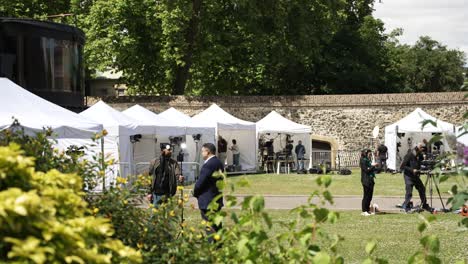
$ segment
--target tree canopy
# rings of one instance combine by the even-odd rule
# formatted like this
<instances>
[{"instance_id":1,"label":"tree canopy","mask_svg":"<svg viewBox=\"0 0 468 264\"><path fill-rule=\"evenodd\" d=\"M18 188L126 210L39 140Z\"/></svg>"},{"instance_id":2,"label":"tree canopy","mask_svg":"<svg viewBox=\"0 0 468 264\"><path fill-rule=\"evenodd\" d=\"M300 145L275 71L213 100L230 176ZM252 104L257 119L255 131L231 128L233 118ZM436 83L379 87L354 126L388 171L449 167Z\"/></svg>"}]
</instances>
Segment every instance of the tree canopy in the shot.
<instances>
[{"instance_id":1,"label":"tree canopy","mask_svg":"<svg viewBox=\"0 0 468 264\"><path fill-rule=\"evenodd\" d=\"M55 1L33 0L0 0L0 16L28 17L42 19L55 14L72 13L74 17L67 17L61 21L75 25L85 30L87 38L85 49L87 67L91 70L113 69L123 72L123 80L132 94L158 95L167 94L210 95L273 95L296 94L456 91L462 88L464 77L465 54L458 50L453 50L428 37L422 37L415 45L403 45L398 42L397 37L402 34L401 29L386 35L384 22L372 16L374 0L351 0L329 1L307 0L116 0L68 0Z\"/></svg>"}]
</instances>

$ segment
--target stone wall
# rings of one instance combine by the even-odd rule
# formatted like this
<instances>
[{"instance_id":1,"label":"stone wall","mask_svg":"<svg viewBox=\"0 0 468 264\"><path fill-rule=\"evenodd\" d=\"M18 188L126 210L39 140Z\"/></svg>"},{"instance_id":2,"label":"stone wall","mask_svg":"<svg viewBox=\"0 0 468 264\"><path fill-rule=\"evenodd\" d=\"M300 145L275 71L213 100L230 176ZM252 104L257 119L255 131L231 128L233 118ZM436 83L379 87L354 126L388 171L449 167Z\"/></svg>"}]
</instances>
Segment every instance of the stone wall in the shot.
<instances>
[{"instance_id":1,"label":"stone wall","mask_svg":"<svg viewBox=\"0 0 468 264\"><path fill-rule=\"evenodd\" d=\"M340 149L347 150L356 150L368 145L373 128L378 125L381 129L379 139L383 140L383 127L397 121L411 112L417 107L442 120L459 125L463 122L463 114L468 111L468 100L464 100L464 92L451 92L449 93L390 94L364 95L333 95L311 96L257 96L243 97L237 96L215 97L185 97L181 96L145 97L121 97L103 98L103 100L119 110L123 110L135 104L139 104L157 113L161 112L170 107L174 107L183 112L192 116L209 107L211 103L215 103L233 115L242 119L254 122L258 121L271 111L275 110L286 117L296 122L312 126L313 135L332 137L337 141ZM88 105L92 105L98 98L87 98Z\"/></svg>"}]
</instances>

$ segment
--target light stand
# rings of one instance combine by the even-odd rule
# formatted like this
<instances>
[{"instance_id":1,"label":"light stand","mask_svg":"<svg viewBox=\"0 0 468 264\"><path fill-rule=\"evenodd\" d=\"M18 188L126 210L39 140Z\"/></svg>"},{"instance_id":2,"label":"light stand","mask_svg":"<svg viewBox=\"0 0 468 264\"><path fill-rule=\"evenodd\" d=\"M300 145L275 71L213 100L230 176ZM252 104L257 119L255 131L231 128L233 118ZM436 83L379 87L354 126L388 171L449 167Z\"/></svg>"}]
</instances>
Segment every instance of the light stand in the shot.
<instances>
[{"instance_id":1,"label":"light stand","mask_svg":"<svg viewBox=\"0 0 468 264\"><path fill-rule=\"evenodd\" d=\"M181 175L183 175L183 169L184 151L187 146L184 142L180 145L181 149L177 157L177 161L181 163L180 164ZM183 230L184 216L184 207L182 203L181 214L181 226ZM183 194L183 188L181 188L180 197L180 198L183 202L184 197ZM183 184L181 185L182 187L183 185ZM180 184L180 182L178 183Z\"/></svg>"}]
</instances>

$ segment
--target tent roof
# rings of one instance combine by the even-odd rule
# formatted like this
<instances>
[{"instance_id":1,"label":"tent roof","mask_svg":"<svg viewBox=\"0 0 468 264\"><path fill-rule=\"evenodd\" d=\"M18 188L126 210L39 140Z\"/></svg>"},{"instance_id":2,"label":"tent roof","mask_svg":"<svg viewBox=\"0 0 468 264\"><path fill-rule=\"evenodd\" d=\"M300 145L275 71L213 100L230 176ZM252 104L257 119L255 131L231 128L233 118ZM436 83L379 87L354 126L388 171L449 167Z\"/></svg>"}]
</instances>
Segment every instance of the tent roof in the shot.
<instances>
[{"instance_id":1,"label":"tent roof","mask_svg":"<svg viewBox=\"0 0 468 264\"><path fill-rule=\"evenodd\" d=\"M284 117L275 111L271 111L268 115L256 123L257 127L257 132L264 133L287 133L298 134L311 133L311 127L306 125L299 124L288 119Z\"/></svg>"},{"instance_id":2,"label":"tent roof","mask_svg":"<svg viewBox=\"0 0 468 264\"><path fill-rule=\"evenodd\" d=\"M0 89L1 93L0 100L0 129L8 128L12 123L12 117L16 118L22 126L35 132L40 131L45 127L51 127L58 136L62 138L91 138L93 134L101 131L103 127L101 124L92 122L82 117L75 113L48 101L26 90L16 84L7 78L0 78Z\"/></svg>"},{"instance_id":3,"label":"tent roof","mask_svg":"<svg viewBox=\"0 0 468 264\"><path fill-rule=\"evenodd\" d=\"M251 130L255 130L256 126L254 122L245 121L235 117L225 111L216 104L212 104L211 106L202 112L194 116L193 119L198 122L204 122L212 127L216 127L224 129L228 129Z\"/></svg>"},{"instance_id":4,"label":"tent roof","mask_svg":"<svg viewBox=\"0 0 468 264\"><path fill-rule=\"evenodd\" d=\"M156 126L156 134L173 135L181 135L185 134L185 127L182 123L174 121L174 120L162 117L144 107L137 104L121 112L126 116L137 119L140 122L147 125L151 125Z\"/></svg>"},{"instance_id":5,"label":"tent roof","mask_svg":"<svg viewBox=\"0 0 468 264\"><path fill-rule=\"evenodd\" d=\"M110 135L121 135L144 134L154 134L156 127L153 125L145 124L122 113L108 105L102 101L98 102L86 110L80 113L81 116L88 118L95 121L103 123L105 129L107 129Z\"/></svg>"},{"instance_id":6,"label":"tent roof","mask_svg":"<svg viewBox=\"0 0 468 264\"><path fill-rule=\"evenodd\" d=\"M434 133L441 132L454 132L454 125L447 122L442 121L432 116L425 112L420 108L416 108L415 110L405 117L398 121L386 127L385 130L392 131L396 130L396 126L398 126L398 132L406 133L409 132L430 132ZM425 120L430 120L436 122L437 127L431 124L427 124L422 130L422 122Z\"/></svg>"},{"instance_id":7,"label":"tent roof","mask_svg":"<svg viewBox=\"0 0 468 264\"><path fill-rule=\"evenodd\" d=\"M191 122L191 117L183 113L172 107L157 115L163 117L170 120L174 120L176 122Z\"/></svg>"},{"instance_id":8,"label":"tent roof","mask_svg":"<svg viewBox=\"0 0 468 264\"><path fill-rule=\"evenodd\" d=\"M215 128L207 122L202 120L196 120L187 115L172 107L158 115L167 119L172 120L180 124L183 124L187 129L187 134L215 134Z\"/></svg>"}]
</instances>

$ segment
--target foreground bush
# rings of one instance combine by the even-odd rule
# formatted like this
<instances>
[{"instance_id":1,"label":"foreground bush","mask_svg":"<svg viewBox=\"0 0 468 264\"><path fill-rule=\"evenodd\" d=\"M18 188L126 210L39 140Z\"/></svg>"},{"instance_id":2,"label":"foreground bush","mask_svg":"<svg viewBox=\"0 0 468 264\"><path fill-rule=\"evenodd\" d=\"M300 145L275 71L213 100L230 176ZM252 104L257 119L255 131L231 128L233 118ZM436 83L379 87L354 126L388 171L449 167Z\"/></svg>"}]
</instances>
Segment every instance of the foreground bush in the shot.
<instances>
[{"instance_id":1,"label":"foreground bush","mask_svg":"<svg viewBox=\"0 0 468 264\"><path fill-rule=\"evenodd\" d=\"M44 173L35 171L33 159L24 156L18 145L12 145L8 147L0 147L0 261L16 263L141 263L141 257L140 253L126 246L119 240L112 238L114 231L108 220L90 215L87 205L82 198L82 179L74 174L63 174L55 170Z\"/></svg>"},{"instance_id":2,"label":"foreground bush","mask_svg":"<svg viewBox=\"0 0 468 264\"><path fill-rule=\"evenodd\" d=\"M84 180L82 185L84 190L91 190L96 187L97 181L101 176L100 171L104 169L99 165L100 161L98 155L88 155L92 158L84 159L84 154L89 151L85 147L71 146L65 151L58 151L55 145L56 141L53 138L54 132L50 129L46 129L33 135L26 133L19 123L15 120L10 128L5 130L0 131L0 146L8 146L13 143L20 146L25 156L33 158L35 171L42 172L47 172L53 169L57 170L63 173L74 173ZM104 131L94 136L93 142L103 136Z\"/></svg>"}]
</instances>

